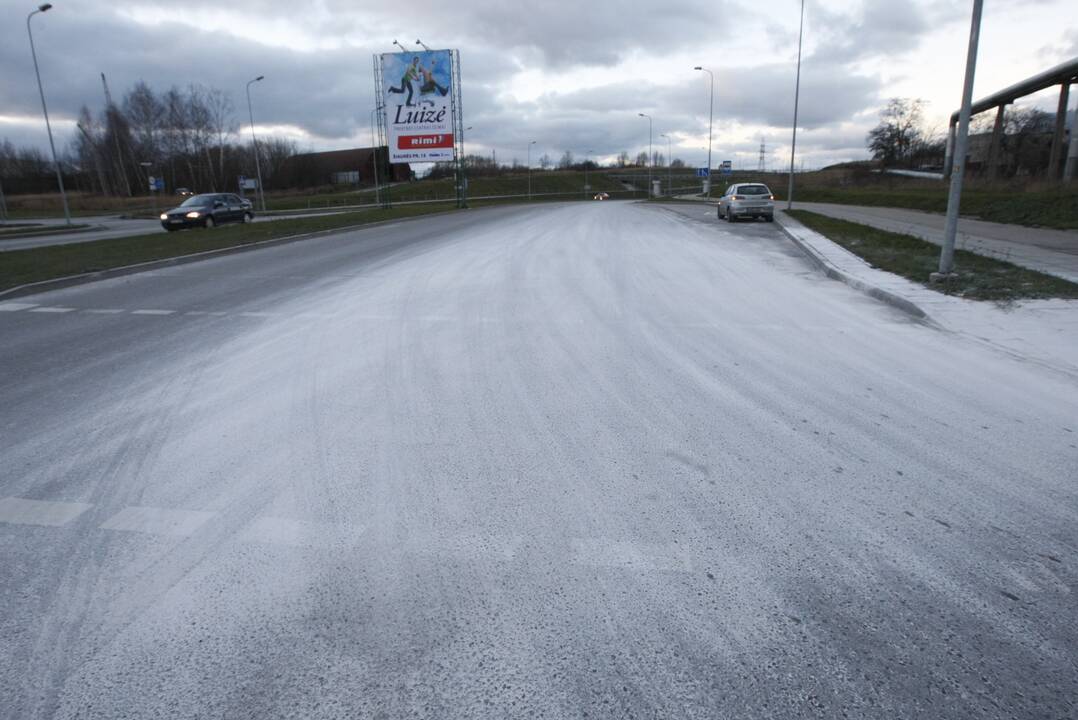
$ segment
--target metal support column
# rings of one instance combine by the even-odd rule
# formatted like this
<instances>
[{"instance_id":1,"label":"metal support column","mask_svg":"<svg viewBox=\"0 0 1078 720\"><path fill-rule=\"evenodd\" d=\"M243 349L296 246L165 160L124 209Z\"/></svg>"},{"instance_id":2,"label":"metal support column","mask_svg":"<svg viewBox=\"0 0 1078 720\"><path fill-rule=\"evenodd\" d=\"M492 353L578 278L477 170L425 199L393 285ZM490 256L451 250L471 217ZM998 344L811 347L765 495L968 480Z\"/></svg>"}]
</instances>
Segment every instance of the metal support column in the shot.
<instances>
[{"instance_id":1,"label":"metal support column","mask_svg":"<svg viewBox=\"0 0 1078 720\"><path fill-rule=\"evenodd\" d=\"M987 162L986 175L991 179L995 179L998 175L999 167L1001 159L1001 141L1003 133L1006 105L1002 104L998 107L993 129Z\"/></svg>"},{"instance_id":2,"label":"metal support column","mask_svg":"<svg viewBox=\"0 0 1078 720\"><path fill-rule=\"evenodd\" d=\"M1063 82L1060 87L1060 92L1056 118L1056 123L1052 141L1046 176L1048 180L1057 180L1060 176L1060 164L1063 157L1063 144L1068 103L1070 82ZM1072 127L1072 135L1075 128Z\"/></svg>"},{"instance_id":3,"label":"metal support column","mask_svg":"<svg viewBox=\"0 0 1078 720\"><path fill-rule=\"evenodd\" d=\"M1078 106L1076 106L1071 125L1067 157L1065 162L1063 178L1064 182L1072 182L1078 175Z\"/></svg>"},{"instance_id":4,"label":"metal support column","mask_svg":"<svg viewBox=\"0 0 1078 720\"><path fill-rule=\"evenodd\" d=\"M388 174L386 186L382 192L380 202L382 209L391 209L391 186L393 179L392 163L389 158L388 151L388 131L385 118L385 92L382 80L383 76L382 57L378 54L374 54L373 59L374 83L376 98L376 107L384 110L377 113L377 138L375 150L376 157L383 146L387 148L386 163Z\"/></svg>"}]
</instances>

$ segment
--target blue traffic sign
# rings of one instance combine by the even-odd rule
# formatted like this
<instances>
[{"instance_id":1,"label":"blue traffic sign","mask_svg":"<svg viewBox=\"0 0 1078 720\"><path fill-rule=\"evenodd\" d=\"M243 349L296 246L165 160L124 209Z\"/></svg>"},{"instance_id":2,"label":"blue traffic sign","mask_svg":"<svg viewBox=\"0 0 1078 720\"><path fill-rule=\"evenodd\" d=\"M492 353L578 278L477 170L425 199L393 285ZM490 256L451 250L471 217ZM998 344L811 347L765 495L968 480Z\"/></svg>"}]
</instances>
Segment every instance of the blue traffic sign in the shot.
<instances>
[{"instance_id":1,"label":"blue traffic sign","mask_svg":"<svg viewBox=\"0 0 1078 720\"><path fill-rule=\"evenodd\" d=\"M710 173L709 168L704 167L702 168L697 168L696 173L696 177L705 177L703 178L709 177Z\"/></svg>"}]
</instances>

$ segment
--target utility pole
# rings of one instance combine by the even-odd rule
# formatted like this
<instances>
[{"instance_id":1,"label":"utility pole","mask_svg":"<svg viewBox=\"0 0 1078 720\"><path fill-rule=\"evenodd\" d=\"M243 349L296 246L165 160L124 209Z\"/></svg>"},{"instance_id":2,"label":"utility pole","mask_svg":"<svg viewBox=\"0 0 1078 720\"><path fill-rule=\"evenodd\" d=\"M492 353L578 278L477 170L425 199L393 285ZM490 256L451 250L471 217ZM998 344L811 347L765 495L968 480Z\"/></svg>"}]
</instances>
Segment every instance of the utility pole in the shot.
<instances>
[{"instance_id":1,"label":"utility pole","mask_svg":"<svg viewBox=\"0 0 1078 720\"><path fill-rule=\"evenodd\" d=\"M930 274L930 279L935 282L947 280L954 275L954 266L953 259L964 172L968 147L968 132L971 112L972 94L975 72L983 0L974 0L961 107L952 163L951 178L945 229L941 252L938 272Z\"/></svg>"},{"instance_id":2,"label":"utility pole","mask_svg":"<svg viewBox=\"0 0 1078 720\"><path fill-rule=\"evenodd\" d=\"M695 70L707 72L710 77L709 123L708 158L707 163L708 165L706 182L707 186L707 196L710 200L712 183L710 174L712 163L712 139L713 117L714 81L714 75L711 71L701 66L695 66Z\"/></svg>"},{"instance_id":3,"label":"utility pole","mask_svg":"<svg viewBox=\"0 0 1078 720\"><path fill-rule=\"evenodd\" d=\"M650 198L652 191L652 168L654 160L652 150L652 131L653 123L650 115L643 113L637 113L641 117L646 117L649 121L649 143L648 166L648 180L646 196Z\"/></svg>"},{"instance_id":4,"label":"utility pole","mask_svg":"<svg viewBox=\"0 0 1078 720\"><path fill-rule=\"evenodd\" d=\"M260 168L260 155L254 128L253 114L250 93L250 87L252 83L258 82L263 80L265 76L261 75L247 82L246 87L246 93L249 110L249 114L254 153L256 162L256 170L258 181L258 187L261 207L264 214L266 211L266 205L264 196L263 183Z\"/></svg>"},{"instance_id":5,"label":"utility pole","mask_svg":"<svg viewBox=\"0 0 1078 720\"><path fill-rule=\"evenodd\" d=\"M584 167L584 197L586 200L590 188L588 180L588 174L590 162L590 155L595 151L589 148L586 152Z\"/></svg>"},{"instance_id":6,"label":"utility pole","mask_svg":"<svg viewBox=\"0 0 1078 720\"><path fill-rule=\"evenodd\" d=\"M382 106L377 106L370 111L372 138L372 165L375 187L375 201L380 207L380 177L378 169L378 157L379 147L375 127L375 114L382 110Z\"/></svg>"},{"instance_id":7,"label":"utility pole","mask_svg":"<svg viewBox=\"0 0 1078 720\"><path fill-rule=\"evenodd\" d=\"M667 191L672 197L672 190L671 151L671 140L669 134L663 133L659 136L667 138L668 148L668 154L666 159L668 171L668 186Z\"/></svg>"},{"instance_id":8,"label":"utility pole","mask_svg":"<svg viewBox=\"0 0 1078 720\"><path fill-rule=\"evenodd\" d=\"M793 206L794 176L794 168L796 145L796 135L798 114L800 73L802 48L804 6L804 0L801 1L797 69L795 87L795 96L791 152L791 158L788 189L787 206L787 210L791 210Z\"/></svg>"},{"instance_id":9,"label":"utility pole","mask_svg":"<svg viewBox=\"0 0 1078 720\"><path fill-rule=\"evenodd\" d=\"M71 226L71 218L65 189L63 183L61 167L57 159L53 137L47 111L46 103L34 46L30 22L34 15L45 12L53 7L49 2L39 6L37 10L30 13L27 17L26 25L32 53L34 67L45 119L52 157L56 174L58 185L61 195L66 224Z\"/></svg>"},{"instance_id":10,"label":"utility pole","mask_svg":"<svg viewBox=\"0 0 1078 720\"><path fill-rule=\"evenodd\" d=\"M534 140L529 142L527 149L528 181L528 199L531 200L532 196L531 167L530 154L532 145L536 144L537 141Z\"/></svg>"}]
</instances>

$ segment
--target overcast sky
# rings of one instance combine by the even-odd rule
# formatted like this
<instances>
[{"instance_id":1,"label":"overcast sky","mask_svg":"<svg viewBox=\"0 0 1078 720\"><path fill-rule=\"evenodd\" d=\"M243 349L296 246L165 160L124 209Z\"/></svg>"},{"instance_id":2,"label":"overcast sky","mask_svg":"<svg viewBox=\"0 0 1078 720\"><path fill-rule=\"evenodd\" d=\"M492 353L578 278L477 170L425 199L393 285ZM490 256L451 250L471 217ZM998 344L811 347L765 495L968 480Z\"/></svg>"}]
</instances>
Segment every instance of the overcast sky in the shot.
<instances>
[{"instance_id":1,"label":"overcast sky","mask_svg":"<svg viewBox=\"0 0 1078 720\"><path fill-rule=\"evenodd\" d=\"M505 0L378 2L359 0L185 2L57 0L53 9L32 19L47 101L59 144L70 142L79 106L102 107L101 71L117 96L141 78L157 90L196 82L228 91L236 106L236 120L246 122L245 81L263 73L267 79L252 88L257 132L292 136L303 149L320 150L369 145L373 87L372 54L394 51L393 39L413 48L417 37L432 48L455 47L461 52L464 122L474 128L467 136L467 152L497 153L498 161L524 160L528 141L537 140L532 159L569 151L609 160L624 149L633 154L647 149L648 123L638 112L653 115L655 148L665 153L668 134L676 156L695 166L707 159L708 77L691 69L700 64L715 71L714 165L727 158L744 167L756 167L761 139L766 142L769 168L789 161L799 4L794 0L749 3L726 0L657 0L653 2L547 0L519 3ZM942 130L960 98L972 0L807 0L798 151L807 168L866 156L864 137L888 97L919 97L929 101L929 123ZM1073 0L987 0L974 97L980 97L1078 54L1078 11ZM0 0L0 139L47 145L24 21L34 3ZM1020 102L1054 110L1057 94L1047 91Z\"/></svg>"}]
</instances>

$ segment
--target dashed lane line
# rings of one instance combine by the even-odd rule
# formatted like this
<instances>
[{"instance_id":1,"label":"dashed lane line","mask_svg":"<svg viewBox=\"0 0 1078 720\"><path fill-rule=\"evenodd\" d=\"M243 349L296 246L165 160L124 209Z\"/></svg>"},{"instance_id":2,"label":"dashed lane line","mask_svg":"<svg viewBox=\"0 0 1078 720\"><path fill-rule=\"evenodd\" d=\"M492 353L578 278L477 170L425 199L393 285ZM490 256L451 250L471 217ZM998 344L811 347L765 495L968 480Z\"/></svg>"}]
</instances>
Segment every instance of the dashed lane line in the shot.
<instances>
[{"instance_id":1,"label":"dashed lane line","mask_svg":"<svg viewBox=\"0 0 1078 720\"><path fill-rule=\"evenodd\" d=\"M149 309L140 309L131 311L131 315L150 315L157 316L170 315L175 313L175 310Z\"/></svg>"},{"instance_id":2,"label":"dashed lane line","mask_svg":"<svg viewBox=\"0 0 1078 720\"><path fill-rule=\"evenodd\" d=\"M66 313L75 311L77 308L65 307L54 307L49 306L45 307L38 307L28 310L28 312L41 313Z\"/></svg>"}]
</instances>

